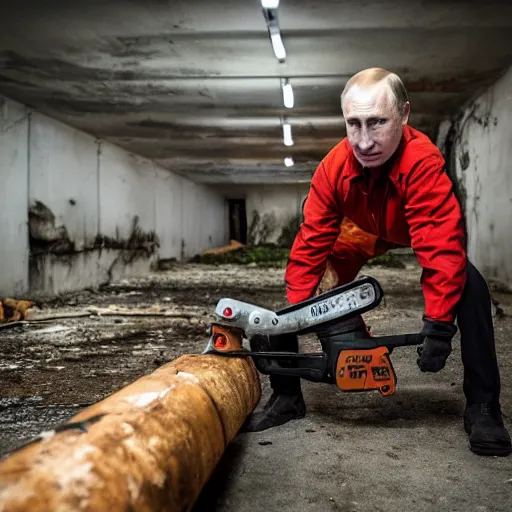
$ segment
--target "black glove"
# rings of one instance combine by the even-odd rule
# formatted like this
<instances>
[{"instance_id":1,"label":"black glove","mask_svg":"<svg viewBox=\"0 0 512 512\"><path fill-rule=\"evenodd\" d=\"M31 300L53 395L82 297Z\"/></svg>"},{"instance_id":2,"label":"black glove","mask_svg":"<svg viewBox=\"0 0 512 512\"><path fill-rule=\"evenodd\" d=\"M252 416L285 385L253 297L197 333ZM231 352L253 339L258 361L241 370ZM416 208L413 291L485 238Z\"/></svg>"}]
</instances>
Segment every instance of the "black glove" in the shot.
<instances>
[{"instance_id":1,"label":"black glove","mask_svg":"<svg viewBox=\"0 0 512 512\"><path fill-rule=\"evenodd\" d=\"M452 351L451 340L456 332L457 328L453 324L441 322L436 322L425 318L423 328L421 335L425 336L423 343L417 350L419 357L416 362L422 372L430 372L434 373L439 371L444 368L447 359Z\"/></svg>"},{"instance_id":2,"label":"black glove","mask_svg":"<svg viewBox=\"0 0 512 512\"><path fill-rule=\"evenodd\" d=\"M451 345L451 341L426 337L423 342L423 345L417 347L417 352L419 356L417 363L422 372L430 372L435 373L444 368L446 361L452 350Z\"/></svg>"}]
</instances>

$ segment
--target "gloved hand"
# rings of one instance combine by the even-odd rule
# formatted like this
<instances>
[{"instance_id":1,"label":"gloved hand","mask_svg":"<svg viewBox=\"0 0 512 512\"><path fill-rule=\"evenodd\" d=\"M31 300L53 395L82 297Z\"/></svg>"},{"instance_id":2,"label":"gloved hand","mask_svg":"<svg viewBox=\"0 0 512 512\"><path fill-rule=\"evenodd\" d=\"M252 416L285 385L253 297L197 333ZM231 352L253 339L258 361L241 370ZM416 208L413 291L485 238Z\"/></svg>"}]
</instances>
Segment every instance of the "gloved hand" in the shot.
<instances>
[{"instance_id":1,"label":"gloved hand","mask_svg":"<svg viewBox=\"0 0 512 512\"><path fill-rule=\"evenodd\" d=\"M420 334L425 337L422 345L418 347L417 352L419 356L417 363L422 372L430 372L435 373L443 369L452 350L451 341L457 329L452 323L434 321L426 318L424 320L424 326Z\"/></svg>"},{"instance_id":2,"label":"gloved hand","mask_svg":"<svg viewBox=\"0 0 512 512\"><path fill-rule=\"evenodd\" d=\"M417 363L422 372L430 372L435 373L444 368L446 361L452 350L451 344L451 340L431 338L427 336L424 340L422 345L417 347L417 352L419 356Z\"/></svg>"}]
</instances>

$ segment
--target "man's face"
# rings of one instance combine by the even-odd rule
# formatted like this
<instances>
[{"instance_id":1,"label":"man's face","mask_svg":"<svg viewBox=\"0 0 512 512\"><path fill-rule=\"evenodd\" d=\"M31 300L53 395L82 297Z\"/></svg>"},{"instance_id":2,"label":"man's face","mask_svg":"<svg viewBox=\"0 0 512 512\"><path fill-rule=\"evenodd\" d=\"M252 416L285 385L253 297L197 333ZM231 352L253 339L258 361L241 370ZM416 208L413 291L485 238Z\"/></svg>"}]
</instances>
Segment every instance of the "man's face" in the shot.
<instances>
[{"instance_id":1,"label":"man's face","mask_svg":"<svg viewBox=\"0 0 512 512\"><path fill-rule=\"evenodd\" d=\"M372 86L362 87L355 85L350 88L344 99L342 107L346 125L348 140L358 161L365 167L371 168L380 166L390 158L398 147L401 139L403 126L407 124L410 108L408 102L405 106L403 112L399 112L389 87L384 81Z\"/></svg>"}]
</instances>

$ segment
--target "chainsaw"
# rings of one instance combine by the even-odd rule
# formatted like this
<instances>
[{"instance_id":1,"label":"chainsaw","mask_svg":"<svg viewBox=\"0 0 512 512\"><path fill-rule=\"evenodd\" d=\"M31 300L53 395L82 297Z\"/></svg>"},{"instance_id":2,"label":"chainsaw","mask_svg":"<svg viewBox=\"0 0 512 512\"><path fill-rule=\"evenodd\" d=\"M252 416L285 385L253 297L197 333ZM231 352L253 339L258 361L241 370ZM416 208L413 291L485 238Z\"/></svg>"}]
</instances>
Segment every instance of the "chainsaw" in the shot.
<instances>
[{"instance_id":1,"label":"chainsaw","mask_svg":"<svg viewBox=\"0 0 512 512\"><path fill-rule=\"evenodd\" d=\"M336 384L342 391L366 391L377 390L387 397L395 392L397 379L390 357L394 347L420 345L424 338L418 334L406 334L382 336L363 336L359 333L352 333L322 346L322 352L302 353L254 350L250 340L256 336L277 336L289 333L300 335L314 332L320 327L336 323L366 312L378 306L385 294L377 280L367 275L356 280L307 300L278 311L274 311L237 300L223 298L217 304L215 313L218 320L210 325L209 332L210 337L204 353L227 357L252 357L256 367L262 374L273 375L297 376L310 381ZM246 339L252 350L243 347Z\"/></svg>"}]
</instances>

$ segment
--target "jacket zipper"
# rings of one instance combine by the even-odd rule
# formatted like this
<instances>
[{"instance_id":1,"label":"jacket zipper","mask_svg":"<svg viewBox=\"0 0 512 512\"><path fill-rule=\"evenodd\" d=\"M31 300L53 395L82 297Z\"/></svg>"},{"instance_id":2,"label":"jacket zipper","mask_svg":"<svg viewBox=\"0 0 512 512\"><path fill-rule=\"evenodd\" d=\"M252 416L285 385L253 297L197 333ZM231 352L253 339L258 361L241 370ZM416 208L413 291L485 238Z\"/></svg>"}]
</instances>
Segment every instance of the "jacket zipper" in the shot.
<instances>
[{"instance_id":1,"label":"jacket zipper","mask_svg":"<svg viewBox=\"0 0 512 512\"><path fill-rule=\"evenodd\" d=\"M369 169L365 167L363 168L364 186L363 191L365 198L365 206L368 211L368 204L369 190L370 178ZM371 203L369 209L370 209L376 236L379 232L377 223L373 209Z\"/></svg>"},{"instance_id":2,"label":"jacket zipper","mask_svg":"<svg viewBox=\"0 0 512 512\"><path fill-rule=\"evenodd\" d=\"M378 223L374 213L373 208L371 208L371 218L372 218L376 234L381 237L379 230L379 225L384 217L384 213L386 205L386 201L389 188L389 177L386 181L386 186L382 201L380 216L379 222ZM369 172L368 168L364 167L363 169L364 183L363 193L365 197L365 208L368 209L369 185Z\"/></svg>"}]
</instances>

